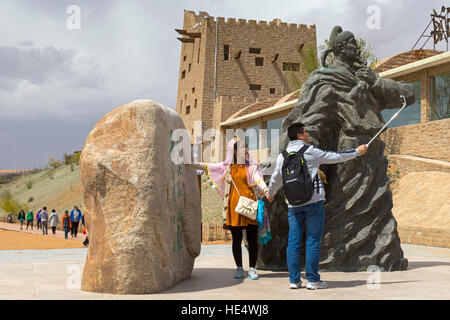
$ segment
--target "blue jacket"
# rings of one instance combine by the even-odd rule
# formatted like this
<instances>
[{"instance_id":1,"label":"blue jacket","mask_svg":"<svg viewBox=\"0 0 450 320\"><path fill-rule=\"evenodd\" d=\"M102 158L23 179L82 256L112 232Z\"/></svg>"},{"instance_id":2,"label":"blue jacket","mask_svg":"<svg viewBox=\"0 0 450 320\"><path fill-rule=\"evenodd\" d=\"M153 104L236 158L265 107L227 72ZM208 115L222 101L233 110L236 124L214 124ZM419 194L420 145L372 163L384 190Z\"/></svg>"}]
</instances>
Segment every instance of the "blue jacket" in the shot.
<instances>
[{"instance_id":1,"label":"blue jacket","mask_svg":"<svg viewBox=\"0 0 450 320\"><path fill-rule=\"evenodd\" d=\"M84 218L82 213L81 210L78 210L78 222L84 222ZM71 213L70 214L70 218L71 222L74 222L74 217L75 209L72 209Z\"/></svg>"}]
</instances>

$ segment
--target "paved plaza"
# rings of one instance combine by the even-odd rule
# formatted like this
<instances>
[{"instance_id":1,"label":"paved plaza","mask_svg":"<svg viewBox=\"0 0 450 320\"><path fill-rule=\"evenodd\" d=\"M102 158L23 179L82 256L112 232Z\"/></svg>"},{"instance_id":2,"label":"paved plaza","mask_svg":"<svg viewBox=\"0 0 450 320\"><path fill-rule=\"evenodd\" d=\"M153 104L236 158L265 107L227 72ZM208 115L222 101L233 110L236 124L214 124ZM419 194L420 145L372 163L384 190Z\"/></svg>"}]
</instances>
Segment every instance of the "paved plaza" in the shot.
<instances>
[{"instance_id":1,"label":"paved plaza","mask_svg":"<svg viewBox=\"0 0 450 320\"><path fill-rule=\"evenodd\" d=\"M296 290L289 290L288 272L259 271L260 279L255 281L247 278L239 280L233 278L235 270L230 245L203 245L201 254L196 260L192 276L170 290L156 294L136 295L117 295L88 293L80 290L80 278L86 255L88 249L18 250L0 250L0 299L149 299L154 300L191 299L220 300L224 299L275 300L296 299L300 300L323 299L450 299L450 249L402 244L405 255L409 260L408 271L375 273L361 272L327 272L321 273L322 280L329 282L329 288L325 290L310 291L303 288ZM248 256L244 247L244 269L248 271ZM372 279L376 283L368 284L368 279Z\"/></svg>"}]
</instances>

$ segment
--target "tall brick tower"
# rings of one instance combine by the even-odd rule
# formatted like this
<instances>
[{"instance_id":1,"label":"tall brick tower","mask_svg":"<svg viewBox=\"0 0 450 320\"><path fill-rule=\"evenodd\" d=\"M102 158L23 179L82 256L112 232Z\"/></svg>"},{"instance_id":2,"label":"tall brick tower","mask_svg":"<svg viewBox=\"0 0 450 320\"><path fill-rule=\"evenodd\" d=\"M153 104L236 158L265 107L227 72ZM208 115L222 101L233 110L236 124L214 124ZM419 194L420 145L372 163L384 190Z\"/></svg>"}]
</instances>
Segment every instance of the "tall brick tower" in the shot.
<instances>
[{"instance_id":1,"label":"tall brick tower","mask_svg":"<svg viewBox=\"0 0 450 320\"><path fill-rule=\"evenodd\" d=\"M279 19L275 19L271 22L230 18L226 20L220 16L215 19L205 12L197 13L184 10L183 29L176 29L180 36L181 50L177 101L176 107L192 137L194 132L194 121L201 120L203 133L208 128L216 128L220 123L245 106L258 101L270 99L278 99L294 90L289 80L293 72L300 78L306 78L302 60L298 52L299 48L308 47L316 48L316 30L315 25L310 26L284 23ZM215 106L220 106L220 110L215 110Z\"/></svg>"}]
</instances>

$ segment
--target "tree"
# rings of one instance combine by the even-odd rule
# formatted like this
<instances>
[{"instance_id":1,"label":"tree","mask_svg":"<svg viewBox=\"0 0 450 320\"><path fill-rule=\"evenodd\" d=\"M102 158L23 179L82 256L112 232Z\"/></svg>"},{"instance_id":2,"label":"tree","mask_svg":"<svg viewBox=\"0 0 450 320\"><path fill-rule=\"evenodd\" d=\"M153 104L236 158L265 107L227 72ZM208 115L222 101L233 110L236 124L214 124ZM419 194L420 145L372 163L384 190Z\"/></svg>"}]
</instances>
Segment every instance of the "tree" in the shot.
<instances>
[{"instance_id":1,"label":"tree","mask_svg":"<svg viewBox=\"0 0 450 320\"><path fill-rule=\"evenodd\" d=\"M375 65L378 61L377 56L373 53L373 49L369 42L362 38L356 38L357 43L361 50L361 56L363 60L367 61L367 65L372 69L374 69ZM319 46L319 52L322 52L321 53L330 48L330 43L328 39L325 39L325 40L323 44ZM326 61L327 65L331 65L334 62L335 58L332 54L329 54Z\"/></svg>"},{"instance_id":2,"label":"tree","mask_svg":"<svg viewBox=\"0 0 450 320\"><path fill-rule=\"evenodd\" d=\"M28 204L20 202L20 201L14 199L12 195L9 191L5 191L1 193L0 194L0 207L5 213L9 214L14 215L18 214L20 210L24 210L25 212L29 210L29 208Z\"/></svg>"},{"instance_id":3,"label":"tree","mask_svg":"<svg viewBox=\"0 0 450 320\"><path fill-rule=\"evenodd\" d=\"M56 160L52 157L51 159L50 157L48 164L50 168L54 168L54 169L58 168L61 164L60 161Z\"/></svg>"},{"instance_id":4,"label":"tree","mask_svg":"<svg viewBox=\"0 0 450 320\"><path fill-rule=\"evenodd\" d=\"M81 152L79 151L77 151L73 153L72 158L72 162L78 165L79 165L79 159L80 161Z\"/></svg>"}]
</instances>

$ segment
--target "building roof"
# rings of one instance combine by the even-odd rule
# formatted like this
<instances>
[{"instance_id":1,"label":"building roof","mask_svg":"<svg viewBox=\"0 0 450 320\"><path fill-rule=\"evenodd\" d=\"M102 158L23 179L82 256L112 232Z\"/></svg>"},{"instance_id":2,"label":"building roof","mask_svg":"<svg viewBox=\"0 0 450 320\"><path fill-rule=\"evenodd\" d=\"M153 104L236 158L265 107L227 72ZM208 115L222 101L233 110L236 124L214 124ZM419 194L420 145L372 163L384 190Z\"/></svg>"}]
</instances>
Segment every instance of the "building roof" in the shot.
<instances>
[{"instance_id":1,"label":"building roof","mask_svg":"<svg viewBox=\"0 0 450 320\"><path fill-rule=\"evenodd\" d=\"M392 78L418 71L422 69L428 68L445 63L450 63L450 52L445 52L433 50L415 50L398 54L381 60L375 70L381 78ZM301 88L288 94L274 103L270 103L271 99L255 103L244 108L234 114L228 119L220 124L222 126L228 126L247 121L263 116L293 108L298 100L298 96ZM426 57L421 59L418 57ZM378 70L385 70L383 71L376 71Z\"/></svg>"},{"instance_id":2,"label":"building roof","mask_svg":"<svg viewBox=\"0 0 450 320\"><path fill-rule=\"evenodd\" d=\"M419 50L415 50L403 52L383 59L377 62L375 65L374 71L379 73L411 63L417 61L421 60L443 53L443 51L434 50L426 49L421 49Z\"/></svg>"},{"instance_id":3,"label":"building roof","mask_svg":"<svg viewBox=\"0 0 450 320\"><path fill-rule=\"evenodd\" d=\"M230 117L227 120L235 119L258 111L263 110L274 105L277 101L276 99L267 99L265 100L256 102L244 107L235 113Z\"/></svg>"},{"instance_id":4,"label":"building roof","mask_svg":"<svg viewBox=\"0 0 450 320\"><path fill-rule=\"evenodd\" d=\"M446 63L450 63L450 51L448 52L444 52L437 55L432 56L422 60L417 61L391 69L387 70L383 72L379 73L379 76L383 78L392 78L401 76L405 74L409 74L423 69L432 67Z\"/></svg>"}]
</instances>

